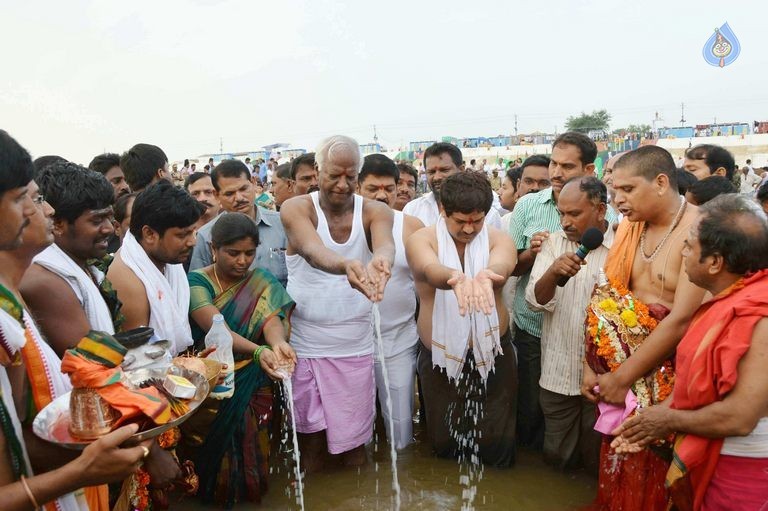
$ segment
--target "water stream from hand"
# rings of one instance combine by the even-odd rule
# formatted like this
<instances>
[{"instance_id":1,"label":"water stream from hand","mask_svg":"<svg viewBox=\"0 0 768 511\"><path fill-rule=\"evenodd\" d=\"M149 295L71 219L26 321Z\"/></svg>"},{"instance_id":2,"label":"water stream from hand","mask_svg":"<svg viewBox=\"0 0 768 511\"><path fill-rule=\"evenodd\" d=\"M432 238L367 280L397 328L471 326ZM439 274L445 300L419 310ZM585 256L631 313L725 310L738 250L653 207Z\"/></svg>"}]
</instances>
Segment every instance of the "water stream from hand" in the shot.
<instances>
[{"instance_id":1,"label":"water stream from hand","mask_svg":"<svg viewBox=\"0 0 768 511\"><path fill-rule=\"evenodd\" d=\"M395 445L395 438L393 414L393 409L388 374L385 361L384 348L381 335L381 320L378 303L374 303L372 307L377 348L377 354L381 368L381 372L383 376L385 393L385 407L387 411L390 452L392 476L392 488L394 492L394 510L399 511L401 504L401 490L398 478L397 467L397 453Z\"/></svg>"},{"instance_id":2,"label":"water stream from hand","mask_svg":"<svg viewBox=\"0 0 768 511\"><path fill-rule=\"evenodd\" d=\"M304 511L304 499L303 486L300 462L300 454L296 427L291 377L287 372L281 369L280 372L283 377L282 383L285 393L285 400L287 409L290 416L292 435L294 466L294 471L296 482L296 502L300 507L301 511Z\"/></svg>"}]
</instances>

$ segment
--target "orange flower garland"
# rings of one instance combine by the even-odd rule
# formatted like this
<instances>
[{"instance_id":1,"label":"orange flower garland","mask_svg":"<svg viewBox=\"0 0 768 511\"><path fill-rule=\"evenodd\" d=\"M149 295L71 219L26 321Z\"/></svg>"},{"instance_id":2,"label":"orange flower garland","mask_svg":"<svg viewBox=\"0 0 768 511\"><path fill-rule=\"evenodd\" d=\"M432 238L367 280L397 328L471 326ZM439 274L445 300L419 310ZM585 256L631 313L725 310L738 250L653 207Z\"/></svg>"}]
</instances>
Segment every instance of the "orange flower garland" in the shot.
<instances>
[{"instance_id":1,"label":"orange flower garland","mask_svg":"<svg viewBox=\"0 0 768 511\"><path fill-rule=\"evenodd\" d=\"M597 287L590 300L588 307L585 327L587 342L596 345L596 353L606 367L612 372L616 371L627 358L633 354L658 323L650 314L648 306L636 300L630 291L618 281L610 279L607 286ZM671 394L674 380L674 371L670 362L666 361L663 365L653 371L648 377L640 379L631 387L638 399L639 406L644 407L661 402Z\"/></svg>"}]
</instances>

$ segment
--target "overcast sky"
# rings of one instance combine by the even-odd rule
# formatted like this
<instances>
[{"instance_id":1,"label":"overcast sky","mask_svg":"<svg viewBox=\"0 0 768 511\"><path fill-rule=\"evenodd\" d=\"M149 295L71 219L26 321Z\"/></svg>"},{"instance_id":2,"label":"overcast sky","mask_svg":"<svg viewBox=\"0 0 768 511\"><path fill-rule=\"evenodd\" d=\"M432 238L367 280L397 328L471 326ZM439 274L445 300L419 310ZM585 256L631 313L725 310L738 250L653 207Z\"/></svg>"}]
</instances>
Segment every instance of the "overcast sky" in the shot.
<instances>
[{"instance_id":1,"label":"overcast sky","mask_svg":"<svg viewBox=\"0 0 768 511\"><path fill-rule=\"evenodd\" d=\"M513 132L516 113L520 132L562 130L566 116L605 107L613 116L613 128L633 123L650 123L658 110L664 125L678 125L683 101L687 123L768 120L768 1L729 1L528 1L337 0L217 1L166 0L119 2L69 0L65 2L3 2L0 30L2 69L0 76L0 124L36 156L53 153L86 164L93 155L105 151L121 152L139 141L160 145L172 160L218 151L221 137L225 152L244 151L279 141L310 149L324 136L340 132L370 143L376 123L381 141L392 147L414 140L429 140L444 136L488 136ZM702 59L702 47L714 29L728 21L743 48L737 62L720 70Z\"/></svg>"}]
</instances>

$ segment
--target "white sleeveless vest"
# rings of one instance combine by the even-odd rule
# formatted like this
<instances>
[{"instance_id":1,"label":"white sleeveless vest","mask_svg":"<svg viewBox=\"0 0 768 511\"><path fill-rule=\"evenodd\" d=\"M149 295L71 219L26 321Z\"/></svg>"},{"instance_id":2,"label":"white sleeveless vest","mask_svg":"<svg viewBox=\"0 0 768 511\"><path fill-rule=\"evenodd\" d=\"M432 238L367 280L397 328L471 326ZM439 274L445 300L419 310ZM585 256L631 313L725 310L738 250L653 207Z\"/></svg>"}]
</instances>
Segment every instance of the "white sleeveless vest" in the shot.
<instances>
[{"instance_id":1,"label":"white sleeveless vest","mask_svg":"<svg viewBox=\"0 0 768 511\"><path fill-rule=\"evenodd\" d=\"M416 302L416 296L412 274L407 262L403 240L404 220L404 214L399 211L394 211L393 236L396 250L394 264L392 268L391 277L386 286L383 300L380 304L382 342L384 346L384 357L391 357L401 353L415 345L419 340L415 318Z\"/></svg>"},{"instance_id":2,"label":"white sleeveless vest","mask_svg":"<svg viewBox=\"0 0 768 511\"><path fill-rule=\"evenodd\" d=\"M350 286L345 275L333 275L312 267L299 254L285 256L288 275L287 292L297 304L291 318L291 344L298 356L304 358L336 358L371 354L373 350L373 331L371 319L371 302L361 293ZM373 258L368 246L363 223L363 197L354 195L354 211L353 222L349 239L341 244L335 242L331 236L325 215L319 204L319 191L310 194L318 218L317 233L326 247L347 259L358 259L365 265Z\"/></svg>"}]
</instances>

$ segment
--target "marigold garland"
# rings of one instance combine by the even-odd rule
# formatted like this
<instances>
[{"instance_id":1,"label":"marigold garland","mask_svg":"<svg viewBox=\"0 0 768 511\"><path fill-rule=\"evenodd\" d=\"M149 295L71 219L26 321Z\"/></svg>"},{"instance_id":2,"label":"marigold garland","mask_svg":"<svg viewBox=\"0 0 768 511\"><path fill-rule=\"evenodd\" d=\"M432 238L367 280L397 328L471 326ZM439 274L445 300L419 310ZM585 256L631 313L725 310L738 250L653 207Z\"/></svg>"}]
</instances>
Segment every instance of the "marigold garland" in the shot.
<instances>
[{"instance_id":1,"label":"marigold garland","mask_svg":"<svg viewBox=\"0 0 768 511\"><path fill-rule=\"evenodd\" d=\"M134 511L147 511L151 510L151 504L148 487L150 483L150 477L147 471L143 467L139 467L130 477L128 489L129 487L130 505Z\"/></svg>"},{"instance_id":2,"label":"marigold garland","mask_svg":"<svg viewBox=\"0 0 768 511\"><path fill-rule=\"evenodd\" d=\"M595 343L597 356L612 373L637 349L659 323L650 315L648 306L638 301L628 289L615 279L609 279L609 286L598 287L593 294L587 307L586 330L587 343ZM647 376L638 380L631 387L637 398L639 407L647 407L661 402L671 394L674 382L674 371L670 361L665 361L661 366L655 369Z\"/></svg>"}]
</instances>

